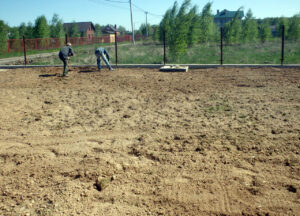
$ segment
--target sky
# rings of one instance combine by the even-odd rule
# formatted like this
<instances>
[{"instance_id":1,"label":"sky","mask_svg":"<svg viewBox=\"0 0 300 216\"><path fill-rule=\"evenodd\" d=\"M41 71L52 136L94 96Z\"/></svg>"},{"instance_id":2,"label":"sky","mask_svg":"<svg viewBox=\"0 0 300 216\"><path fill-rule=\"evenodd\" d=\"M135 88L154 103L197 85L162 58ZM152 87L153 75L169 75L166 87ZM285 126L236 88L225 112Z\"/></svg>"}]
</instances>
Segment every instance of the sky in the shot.
<instances>
[{"instance_id":1,"label":"sky","mask_svg":"<svg viewBox=\"0 0 300 216\"><path fill-rule=\"evenodd\" d=\"M85 22L89 21L103 25L111 24L119 26L124 26L127 30L131 30L131 25L129 0L0 0L0 19L10 26L19 26L22 22L26 23L30 22L34 23L37 17L42 15L46 16L49 23L55 13L65 22ZM235 11L242 6L245 14L250 8L255 18L277 17L290 17L296 14L300 13L300 0L212 0L212 11L215 15L217 11L225 9ZM147 17L148 24L157 24L161 21L162 17L166 10L173 6L175 0L132 0L133 21L135 30L139 28L141 24L146 23L146 12L148 12ZM197 5L200 12L205 4L211 1L192 0L192 6ZM183 0L178 0L180 6Z\"/></svg>"}]
</instances>

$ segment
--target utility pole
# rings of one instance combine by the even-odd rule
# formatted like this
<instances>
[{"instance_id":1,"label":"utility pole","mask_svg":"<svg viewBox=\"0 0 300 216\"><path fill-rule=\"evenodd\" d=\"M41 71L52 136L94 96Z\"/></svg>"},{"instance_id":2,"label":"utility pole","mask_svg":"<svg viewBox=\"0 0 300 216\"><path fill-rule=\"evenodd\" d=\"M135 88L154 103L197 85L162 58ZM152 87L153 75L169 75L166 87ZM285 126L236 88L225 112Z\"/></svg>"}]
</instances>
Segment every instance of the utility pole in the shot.
<instances>
[{"instance_id":1,"label":"utility pole","mask_svg":"<svg viewBox=\"0 0 300 216\"><path fill-rule=\"evenodd\" d=\"M133 45L135 45L134 32L133 20L132 11L132 7L131 0L129 0L130 6L131 21L132 31L132 39Z\"/></svg>"},{"instance_id":2,"label":"utility pole","mask_svg":"<svg viewBox=\"0 0 300 216\"><path fill-rule=\"evenodd\" d=\"M145 12L146 16L146 38L148 38L148 29L147 20L147 16L148 12L147 11Z\"/></svg>"}]
</instances>

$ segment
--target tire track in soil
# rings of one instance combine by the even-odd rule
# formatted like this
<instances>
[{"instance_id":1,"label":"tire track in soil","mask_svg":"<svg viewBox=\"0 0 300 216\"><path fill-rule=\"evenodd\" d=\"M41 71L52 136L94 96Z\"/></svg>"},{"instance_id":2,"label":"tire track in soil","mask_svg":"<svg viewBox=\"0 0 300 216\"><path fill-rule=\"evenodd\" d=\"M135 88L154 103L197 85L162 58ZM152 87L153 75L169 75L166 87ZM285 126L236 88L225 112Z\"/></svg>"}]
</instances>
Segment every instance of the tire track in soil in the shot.
<instances>
[{"instance_id":1,"label":"tire track in soil","mask_svg":"<svg viewBox=\"0 0 300 216\"><path fill-rule=\"evenodd\" d=\"M218 205L219 209L220 207L221 213L231 214L232 212L232 204L231 204L229 195L227 187L224 183L221 182L226 182L226 176L228 176L228 172L226 168L225 170L222 165L216 167L216 181L221 191L217 191L220 195L219 206Z\"/></svg>"}]
</instances>

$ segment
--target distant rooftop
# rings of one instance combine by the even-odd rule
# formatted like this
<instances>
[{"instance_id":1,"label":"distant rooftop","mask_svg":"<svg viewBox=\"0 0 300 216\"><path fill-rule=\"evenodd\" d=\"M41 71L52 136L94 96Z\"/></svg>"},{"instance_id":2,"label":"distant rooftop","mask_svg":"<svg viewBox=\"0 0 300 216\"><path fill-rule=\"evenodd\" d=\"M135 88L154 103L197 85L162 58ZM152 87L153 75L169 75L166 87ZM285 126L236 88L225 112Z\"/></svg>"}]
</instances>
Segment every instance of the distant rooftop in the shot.
<instances>
[{"instance_id":1,"label":"distant rooftop","mask_svg":"<svg viewBox=\"0 0 300 216\"><path fill-rule=\"evenodd\" d=\"M223 10L222 11L217 13L214 17L215 18L232 18L234 17L236 13L238 13L238 17L240 18L244 17L244 12L242 11L230 11L225 9Z\"/></svg>"},{"instance_id":2,"label":"distant rooftop","mask_svg":"<svg viewBox=\"0 0 300 216\"><path fill-rule=\"evenodd\" d=\"M95 28L92 22L74 22L77 24L79 32L86 32L91 25L94 31L95 29ZM64 23L63 26L68 29L69 28L70 28L73 23Z\"/></svg>"},{"instance_id":3,"label":"distant rooftop","mask_svg":"<svg viewBox=\"0 0 300 216\"><path fill-rule=\"evenodd\" d=\"M112 34L116 32L119 32L119 30L118 30L112 25L107 25L103 27L102 26L101 31L105 34Z\"/></svg>"}]
</instances>

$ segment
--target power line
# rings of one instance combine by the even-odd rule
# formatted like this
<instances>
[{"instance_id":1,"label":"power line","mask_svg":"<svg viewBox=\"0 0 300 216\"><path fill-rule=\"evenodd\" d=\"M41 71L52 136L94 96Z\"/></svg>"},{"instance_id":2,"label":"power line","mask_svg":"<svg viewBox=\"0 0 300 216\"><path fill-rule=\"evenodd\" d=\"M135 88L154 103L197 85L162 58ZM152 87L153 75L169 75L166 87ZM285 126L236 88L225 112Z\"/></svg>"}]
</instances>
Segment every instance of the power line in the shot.
<instances>
[{"instance_id":1,"label":"power line","mask_svg":"<svg viewBox=\"0 0 300 216\"><path fill-rule=\"evenodd\" d=\"M114 3L126 3L127 5L128 1L123 1L109 0L103 0L106 1Z\"/></svg>"},{"instance_id":2,"label":"power line","mask_svg":"<svg viewBox=\"0 0 300 216\"><path fill-rule=\"evenodd\" d=\"M133 44L135 43L134 38L134 30L133 23L132 10L135 9L131 7L134 6L136 10L136 11L140 12L145 13L146 17L146 27L147 25L147 15L151 15L153 17L160 18L164 16L156 14L147 11L133 3L132 4L132 0L123 0L125 1L119 0L88 0L94 3L108 6L125 10L130 10L131 22L132 31L133 35L132 36L133 40ZM118 6L121 4L129 4L129 7Z\"/></svg>"},{"instance_id":3,"label":"power line","mask_svg":"<svg viewBox=\"0 0 300 216\"><path fill-rule=\"evenodd\" d=\"M149 13L147 14L154 16L158 16L163 17L163 15L158 15L145 10L135 4L132 3L132 5L138 9L139 10L145 13Z\"/></svg>"},{"instance_id":4,"label":"power line","mask_svg":"<svg viewBox=\"0 0 300 216\"><path fill-rule=\"evenodd\" d=\"M114 5L116 4L110 4L113 3L114 3L114 2L106 0L88 0L94 3L103 5L103 4L108 6L117 8L127 10L130 9L125 7ZM103 2L98 2L101 1ZM112 2L110 3L107 2ZM124 1L123 3L125 3ZM128 3L127 1L126 3Z\"/></svg>"},{"instance_id":5,"label":"power line","mask_svg":"<svg viewBox=\"0 0 300 216\"><path fill-rule=\"evenodd\" d=\"M116 3L127 4L129 3L129 1L125 1L111 0L88 0L94 3L101 4L102 4L113 7L122 9L127 10L131 9L126 7L116 5ZM146 13L147 11L148 15L159 17L163 17L163 15L161 15L155 14L145 10L138 6L132 3L132 4L137 10L137 11L145 13Z\"/></svg>"}]
</instances>

